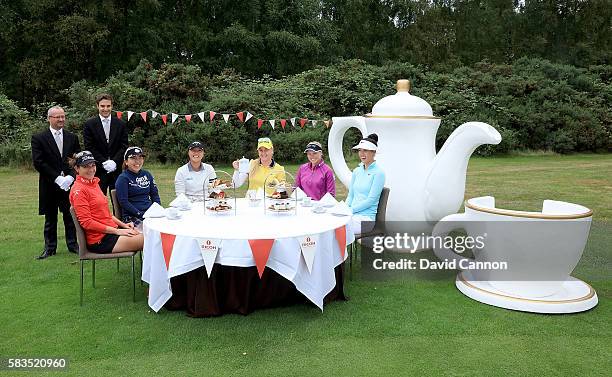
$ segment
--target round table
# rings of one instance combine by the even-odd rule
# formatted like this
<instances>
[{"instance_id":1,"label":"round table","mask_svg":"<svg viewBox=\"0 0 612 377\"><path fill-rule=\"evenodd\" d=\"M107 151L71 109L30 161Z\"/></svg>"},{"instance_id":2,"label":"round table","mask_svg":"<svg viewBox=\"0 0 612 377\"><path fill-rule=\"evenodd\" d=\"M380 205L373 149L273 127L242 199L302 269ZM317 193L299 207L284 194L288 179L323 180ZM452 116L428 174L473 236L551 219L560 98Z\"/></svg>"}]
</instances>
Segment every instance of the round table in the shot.
<instances>
[{"instance_id":1,"label":"round table","mask_svg":"<svg viewBox=\"0 0 612 377\"><path fill-rule=\"evenodd\" d=\"M253 267L255 263L249 241L262 240L274 240L265 266L295 285L296 289L322 310L324 298L336 285L336 269L347 257L336 237L336 229L344 229L346 245L354 242L354 236L347 225L351 216L335 216L329 213L317 214L312 211L313 207L304 207L298 204L297 213L276 213L269 211L264 212L263 201L256 207L251 207L246 199L237 199L236 216L233 210L228 213L218 214L204 210L203 203L195 203L189 211L180 211L182 218L173 220L163 217L145 219L143 229L145 240L143 251L143 268L142 279L150 285L148 303L153 310L159 311L172 295L170 278L181 275L205 265L199 244L204 240L214 240L219 246L214 265L242 267ZM307 236L315 242L312 266L309 270L303 255L301 243ZM164 253L161 237L170 234L173 241L172 251ZM234 199L228 202L234 207Z\"/></svg>"}]
</instances>

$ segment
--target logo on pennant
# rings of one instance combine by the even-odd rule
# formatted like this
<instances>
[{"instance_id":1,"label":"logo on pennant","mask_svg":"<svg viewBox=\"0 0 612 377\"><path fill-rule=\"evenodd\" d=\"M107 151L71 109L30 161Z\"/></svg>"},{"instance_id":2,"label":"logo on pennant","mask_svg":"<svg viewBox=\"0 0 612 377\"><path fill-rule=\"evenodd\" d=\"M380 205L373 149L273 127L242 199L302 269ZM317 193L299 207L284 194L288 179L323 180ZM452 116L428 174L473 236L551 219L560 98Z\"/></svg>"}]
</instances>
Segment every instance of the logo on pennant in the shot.
<instances>
[{"instance_id":1,"label":"logo on pennant","mask_svg":"<svg viewBox=\"0 0 612 377\"><path fill-rule=\"evenodd\" d=\"M207 272L208 277L210 278L215 261L217 256L220 249L221 239L215 239L197 238L198 243L203 261Z\"/></svg>"},{"instance_id":2,"label":"logo on pennant","mask_svg":"<svg viewBox=\"0 0 612 377\"><path fill-rule=\"evenodd\" d=\"M316 248L318 240L318 235L312 235L314 236L307 235L299 239L301 251L308 270L312 274L312 268L314 260Z\"/></svg>"},{"instance_id":3,"label":"logo on pennant","mask_svg":"<svg viewBox=\"0 0 612 377\"><path fill-rule=\"evenodd\" d=\"M260 279L262 276L269 257L274 241L274 239L257 239L255 240L248 240L258 272Z\"/></svg>"}]
</instances>

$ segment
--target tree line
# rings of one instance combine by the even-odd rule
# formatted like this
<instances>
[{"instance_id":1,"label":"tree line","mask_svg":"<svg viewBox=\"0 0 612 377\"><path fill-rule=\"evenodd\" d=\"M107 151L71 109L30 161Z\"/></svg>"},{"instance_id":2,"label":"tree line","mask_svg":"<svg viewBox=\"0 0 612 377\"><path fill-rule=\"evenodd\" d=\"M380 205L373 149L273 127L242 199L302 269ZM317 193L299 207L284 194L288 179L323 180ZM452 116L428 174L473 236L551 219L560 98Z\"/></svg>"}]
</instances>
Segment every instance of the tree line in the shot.
<instances>
[{"instance_id":1,"label":"tree line","mask_svg":"<svg viewBox=\"0 0 612 377\"><path fill-rule=\"evenodd\" d=\"M229 68L244 76L280 78L322 66L337 64L346 59L357 59L378 66L394 62L415 64L437 72L449 72L458 67L484 61L497 64L511 64L522 57L544 58L552 62L584 67L609 64L612 56L612 7L609 0L235 0L104 0L0 0L0 90L22 106L30 109L40 102L67 101L67 89L76 81L85 80L99 84L115 73L132 71L145 57L154 67L165 63L199 67L205 74L219 74Z\"/></svg>"}]
</instances>

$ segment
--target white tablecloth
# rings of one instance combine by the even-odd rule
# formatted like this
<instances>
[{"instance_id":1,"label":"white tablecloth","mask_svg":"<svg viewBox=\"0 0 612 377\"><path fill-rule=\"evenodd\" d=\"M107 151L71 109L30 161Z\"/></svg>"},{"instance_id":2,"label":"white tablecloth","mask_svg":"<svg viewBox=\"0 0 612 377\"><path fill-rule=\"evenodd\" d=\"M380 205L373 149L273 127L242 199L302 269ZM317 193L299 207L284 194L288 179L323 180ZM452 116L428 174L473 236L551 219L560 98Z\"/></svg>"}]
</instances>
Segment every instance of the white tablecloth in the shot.
<instances>
[{"instance_id":1,"label":"white tablecloth","mask_svg":"<svg viewBox=\"0 0 612 377\"><path fill-rule=\"evenodd\" d=\"M245 267L255 266L248 239L275 239L266 265L294 284L299 291L322 310L324 297L336 286L334 269L343 261L335 235L335 229L345 225L351 220L349 216L340 217L327 214L315 214L308 208L298 205L297 215L264 213L262 204L258 207L249 207L246 200L238 199L237 216L230 214L219 215L208 212L204 214L202 203L196 203L190 211L181 211L182 219L172 220L164 218L149 218L144 221L144 239L142 280L150 284L148 305L157 312L172 296L170 278L191 271L204 265L197 238L212 238L221 240L220 249L215 262L223 265ZM299 239L305 235L318 236L312 271L309 272L301 252ZM168 268L164 259L160 232L176 235L173 249ZM354 241L354 234L346 227L346 237L347 245Z\"/></svg>"}]
</instances>

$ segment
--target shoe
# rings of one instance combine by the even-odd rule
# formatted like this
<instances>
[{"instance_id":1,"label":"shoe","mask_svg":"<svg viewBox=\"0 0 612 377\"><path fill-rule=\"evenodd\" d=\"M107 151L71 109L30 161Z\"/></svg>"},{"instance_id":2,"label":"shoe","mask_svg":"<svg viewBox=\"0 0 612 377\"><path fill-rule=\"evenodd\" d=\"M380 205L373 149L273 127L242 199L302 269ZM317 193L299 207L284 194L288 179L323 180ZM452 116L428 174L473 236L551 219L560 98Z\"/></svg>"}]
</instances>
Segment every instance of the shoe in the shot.
<instances>
[{"instance_id":1,"label":"shoe","mask_svg":"<svg viewBox=\"0 0 612 377\"><path fill-rule=\"evenodd\" d=\"M44 250L41 255L38 256L34 259L40 260L45 259L49 257L54 255L55 253L54 251Z\"/></svg>"},{"instance_id":2,"label":"shoe","mask_svg":"<svg viewBox=\"0 0 612 377\"><path fill-rule=\"evenodd\" d=\"M78 251L78 249L73 249L69 248L68 251L71 253L76 254L80 253Z\"/></svg>"}]
</instances>

